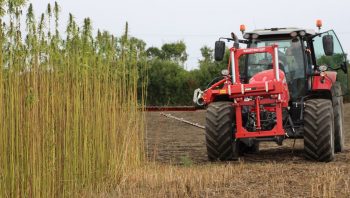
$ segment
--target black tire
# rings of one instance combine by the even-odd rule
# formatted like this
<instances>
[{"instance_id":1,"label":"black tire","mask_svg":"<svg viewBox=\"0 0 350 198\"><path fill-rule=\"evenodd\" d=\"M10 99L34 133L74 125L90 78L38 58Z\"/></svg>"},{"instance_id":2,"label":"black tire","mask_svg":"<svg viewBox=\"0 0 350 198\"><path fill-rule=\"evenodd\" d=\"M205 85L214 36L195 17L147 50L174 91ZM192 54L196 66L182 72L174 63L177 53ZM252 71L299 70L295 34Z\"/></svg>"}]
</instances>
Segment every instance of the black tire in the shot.
<instances>
[{"instance_id":1,"label":"black tire","mask_svg":"<svg viewBox=\"0 0 350 198\"><path fill-rule=\"evenodd\" d=\"M304 149L306 158L322 162L328 162L334 160L334 119L332 103L330 100L324 99L312 99L305 102L304 121Z\"/></svg>"},{"instance_id":2,"label":"black tire","mask_svg":"<svg viewBox=\"0 0 350 198\"><path fill-rule=\"evenodd\" d=\"M334 118L334 124L335 136L334 140L335 148L335 152L341 152L345 149L344 148L345 141L343 124L344 122L344 109L342 92L340 84L337 81L334 85L332 92L333 96L332 100L333 104Z\"/></svg>"},{"instance_id":3,"label":"black tire","mask_svg":"<svg viewBox=\"0 0 350 198\"><path fill-rule=\"evenodd\" d=\"M235 120L234 114L234 110L231 102L213 102L208 106L206 116L206 143L208 158L211 161L216 161L218 160L223 161L230 160L234 160L238 159L239 153L239 146L238 141L235 141L234 136L234 128L233 128Z\"/></svg>"},{"instance_id":4,"label":"black tire","mask_svg":"<svg viewBox=\"0 0 350 198\"><path fill-rule=\"evenodd\" d=\"M259 142L255 142L252 146L248 146L245 148L244 153L252 153L256 154L254 153L259 153L259 149L260 145Z\"/></svg>"}]
</instances>

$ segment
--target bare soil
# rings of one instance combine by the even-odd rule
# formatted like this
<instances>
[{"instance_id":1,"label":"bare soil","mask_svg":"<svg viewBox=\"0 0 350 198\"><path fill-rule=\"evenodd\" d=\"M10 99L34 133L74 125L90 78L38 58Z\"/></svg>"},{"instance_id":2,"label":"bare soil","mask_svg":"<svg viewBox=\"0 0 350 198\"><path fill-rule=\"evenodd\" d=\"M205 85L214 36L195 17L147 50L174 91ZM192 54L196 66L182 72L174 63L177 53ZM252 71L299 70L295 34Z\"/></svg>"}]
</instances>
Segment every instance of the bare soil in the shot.
<instances>
[{"instance_id":1,"label":"bare soil","mask_svg":"<svg viewBox=\"0 0 350 198\"><path fill-rule=\"evenodd\" d=\"M148 112L146 116L147 118L147 149L149 159L162 163L181 164L189 160L195 164L203 164L208 163L205 144L205 133L203 129L197 128L187 124L165 117L158 112ZM265 142L260 145L260 152L257 154L247 154L239 159L247 163L262 162L273 162L304 163L308 162L303 156L303 140L301 139L295 141L291 139L287 140L280 146L273 142ZM346 148L344 152L337 154L333 163L338 164L350 165L350 104L345 104L345 126ZM205 110L192 112L164 112L199 124L205 126Z\"/></svg>"}]
</instances>

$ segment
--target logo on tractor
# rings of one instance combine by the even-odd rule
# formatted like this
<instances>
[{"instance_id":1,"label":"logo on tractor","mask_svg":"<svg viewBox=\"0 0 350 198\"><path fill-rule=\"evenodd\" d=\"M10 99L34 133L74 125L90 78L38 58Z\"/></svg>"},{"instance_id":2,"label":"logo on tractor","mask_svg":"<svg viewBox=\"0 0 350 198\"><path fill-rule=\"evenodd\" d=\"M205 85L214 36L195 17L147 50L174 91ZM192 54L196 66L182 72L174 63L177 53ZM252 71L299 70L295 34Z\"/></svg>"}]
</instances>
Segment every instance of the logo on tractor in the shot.
<instances>
[{"instance_id":1,"label":"logo on tractor","mask_svg":"<svg viewBox=\"0 0 350 198\"><path fill-rule=\"evenodd\" d=\"M254 48L244 49L243 52L246 53L261 53L266 51L266 48L265 47L261 47L259 48Z\"/></svg>"}]
</instances>

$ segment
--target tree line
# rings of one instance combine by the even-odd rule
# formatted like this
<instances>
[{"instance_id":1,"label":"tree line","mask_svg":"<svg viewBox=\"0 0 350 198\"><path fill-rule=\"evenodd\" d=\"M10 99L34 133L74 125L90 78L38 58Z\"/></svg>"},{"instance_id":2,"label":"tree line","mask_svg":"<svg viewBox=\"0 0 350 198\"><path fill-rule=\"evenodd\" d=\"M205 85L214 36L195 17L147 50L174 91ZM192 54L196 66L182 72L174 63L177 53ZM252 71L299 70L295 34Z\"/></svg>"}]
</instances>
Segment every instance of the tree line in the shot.
<instances>
[{"instance_id":1,"label":"tree line","mask_svg":"<svg viewBox=\"0 0 350 198\"><path fill-rule=\"evenodd\" d=\"M221 75L221 70L227 68L228 53L226 56L224 61L220 62L215 62L213 56L213 49L207 46L205 46L200 49L202 57L198 61L199 68L190 71L184 70L184 63L187 59L186 46L182 40L177 42L163 44L160 48L154 47L149 47L146 51L148 69L147 76L147 105L153 106L154 105L193 105L192 99L194 90L198 88L205 89L211 81Z\"/></svg>"}]
</instances>

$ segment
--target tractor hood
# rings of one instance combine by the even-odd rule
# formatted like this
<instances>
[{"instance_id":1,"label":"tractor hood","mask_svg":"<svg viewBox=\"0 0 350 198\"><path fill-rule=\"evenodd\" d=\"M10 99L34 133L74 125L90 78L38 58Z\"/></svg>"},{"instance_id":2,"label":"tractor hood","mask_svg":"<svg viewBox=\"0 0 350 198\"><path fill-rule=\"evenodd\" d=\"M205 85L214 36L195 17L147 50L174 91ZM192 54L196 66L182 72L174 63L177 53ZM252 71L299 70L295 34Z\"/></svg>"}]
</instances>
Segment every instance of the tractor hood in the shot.
<instances>
[{"instance_id":1,"label":"tractor hood","mask_svg":"<svg viewBox=\"0 0 350 198\"><path fill-rule=\"evenodd\" d=\"M273 68L269 70L265 70L260 72L256 74L249 80L249 84L262 83L270 81L274 81L276 80ZM289 101L290 97L289 94L288 85L286 81L285 73L281 70L279 70L279 75L280 79L283 83L284 90L282 95L281 98L285 100Z\"/></svg>"}]
</instances>

